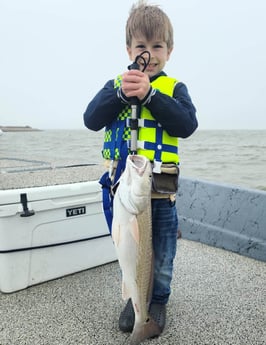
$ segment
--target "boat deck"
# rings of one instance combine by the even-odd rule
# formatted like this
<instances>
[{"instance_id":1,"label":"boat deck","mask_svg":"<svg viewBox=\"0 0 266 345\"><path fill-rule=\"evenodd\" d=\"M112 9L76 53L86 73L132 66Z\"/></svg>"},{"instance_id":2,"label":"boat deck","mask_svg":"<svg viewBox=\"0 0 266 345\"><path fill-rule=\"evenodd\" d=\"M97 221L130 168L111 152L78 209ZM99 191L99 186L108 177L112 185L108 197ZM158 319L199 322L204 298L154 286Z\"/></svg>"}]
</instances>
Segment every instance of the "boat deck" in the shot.
<instances>
[{"instance_id":1,"label":"boat deck","mask_svg":"<svg viewBox=\"0 0 266 345\"><path fill-rule=\"evenodd\" d=\"M219 345L231 344L236 345L262 345L266 343L266 263L252 259L227 251L208 246L200 243L181 239L179 244L172 287L172 292L167 311L167 324L165 330L160 338L146 341L145 344L184 345L192 344ZM0 293L0 345L95 345L128 344L129 335L121 333L118 329L118 316L124 304L121 298L120 273L118 263L114 262L109 264L44 283L10 294Z\"/></svg>"},{"instance_id":2,"label":"boat deck","mask_svg":"<svg viewBox=\"0 0 266 345\"><path fill-rule=\"evenodd\" d=\"M4 190L25 188L49 186L83 182L95 180L99 180L99 178L106 170L102 164L82 164L78 161L72 160L66 161L65 159L53 161L19 158L0 158L0 190Z\"/></svg>"}]
</instances>

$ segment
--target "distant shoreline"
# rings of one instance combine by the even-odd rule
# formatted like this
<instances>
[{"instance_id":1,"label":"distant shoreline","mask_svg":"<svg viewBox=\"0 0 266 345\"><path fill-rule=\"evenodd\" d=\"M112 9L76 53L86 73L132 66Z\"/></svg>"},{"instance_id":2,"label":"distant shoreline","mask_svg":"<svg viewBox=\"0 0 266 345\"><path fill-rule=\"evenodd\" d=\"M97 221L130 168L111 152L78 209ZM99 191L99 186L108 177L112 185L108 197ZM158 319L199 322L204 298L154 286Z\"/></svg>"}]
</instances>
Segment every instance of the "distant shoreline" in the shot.
<instances>
[{"instance_id":1,"label":"distant shoreline","mask_svg":"<svg viewBox=\"0 0 266 345\"><path fill-rule=\"evenodd\" d=\"M18 132L35 131L42 131L39 129L33 128L29 126L0 126L0 130L3 132Z\"/></svg>"}]
</instances>

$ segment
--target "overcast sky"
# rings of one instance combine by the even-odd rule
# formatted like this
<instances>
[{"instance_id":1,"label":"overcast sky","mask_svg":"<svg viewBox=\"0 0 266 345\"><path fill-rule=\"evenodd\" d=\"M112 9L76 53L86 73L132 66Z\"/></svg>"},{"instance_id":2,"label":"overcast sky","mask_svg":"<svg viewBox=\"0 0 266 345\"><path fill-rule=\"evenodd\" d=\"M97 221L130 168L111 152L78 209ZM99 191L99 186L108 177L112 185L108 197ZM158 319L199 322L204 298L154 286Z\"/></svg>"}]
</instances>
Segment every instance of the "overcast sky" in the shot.
<instances>
[{"instance_id":1,"label":"overcast sky","mask_svg":"<svg viewBox=\"0 0 266 345\"><path fill-rule=\"evenodd\" d=\"M43 129L64 128L83 129L83 113L89 101L106 82L125 70L129 63L125 45L125 24L133 1L127 0L114 1L106 0L99 1L81 0L0 0L0 125L28 125ZM200 129L266 129L266 0L225 0L221 1L209 0L154 0L169 16L173 24L175 35L175 46L171 58L165 68L165 72L186 84L197 110Z\"/></svg>"}]
</instances>

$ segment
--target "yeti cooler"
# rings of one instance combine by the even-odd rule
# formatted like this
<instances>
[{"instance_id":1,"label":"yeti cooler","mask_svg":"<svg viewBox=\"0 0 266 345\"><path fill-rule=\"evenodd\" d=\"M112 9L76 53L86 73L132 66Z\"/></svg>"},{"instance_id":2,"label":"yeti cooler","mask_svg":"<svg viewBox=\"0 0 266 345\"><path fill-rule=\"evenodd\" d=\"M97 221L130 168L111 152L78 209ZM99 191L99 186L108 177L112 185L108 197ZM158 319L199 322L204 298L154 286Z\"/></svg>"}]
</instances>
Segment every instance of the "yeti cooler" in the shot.
<instances>
[{"instance_id":1,"label":"yeti cooler","mask_svg":"<svg viewBox=\"0 0 266 345\"><path fill-rule=\"evenodd\" d=\"M110 262L117 259L113 243L108 230L102 208L102 194L100 184L96 181L85 182L51 186L4 190L0 191L0 291L7 293L23 289L29 286Z\"/></svg>"}]
</instances>

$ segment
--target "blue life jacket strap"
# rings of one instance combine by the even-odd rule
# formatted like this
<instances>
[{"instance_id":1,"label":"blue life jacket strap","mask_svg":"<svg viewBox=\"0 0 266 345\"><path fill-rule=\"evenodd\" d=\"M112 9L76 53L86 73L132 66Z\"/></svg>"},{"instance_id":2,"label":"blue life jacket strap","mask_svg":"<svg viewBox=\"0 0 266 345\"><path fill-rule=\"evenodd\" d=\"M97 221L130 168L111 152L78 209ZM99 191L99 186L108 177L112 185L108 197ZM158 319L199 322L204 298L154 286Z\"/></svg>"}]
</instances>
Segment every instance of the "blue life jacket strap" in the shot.
<instances>
[{"instance_id":1,"label":"blue life jacket strap","mask_svg":"<svg viewBox=\"0 0 266 345\"><path fill-rule=\"evenodd\" d=\"M109 172L110 171L105 172L100 179L99 182L102 186L102 197L103 209L110 234L112 234L112 230L113 210L113 202L115 190L119 182L120 181L118 181L121 175L125 168L125 163L126 159L121 159L123 160L119 160L117 165L113 179L111 179ZM128 150L127 145L124 145L124 149L122 151L123 154L127 156L128 152Z\"/></svg>"},{"instance_id":2,"label":"blue life jacket strap","mask_svg":"<svg viewBox=\"0 0 266 345\"><path fill-rule=\"evenodd\" d=\"M112 183L110 177L109 178L109 173L108 171L104 173L99 181L99 182L102 186L102 199L103 209L106 220L109 229L110 235L111 233L112 224L113 212L112 210L113 206L113 197L111 193L111 187Z\"/></svg>"},{"instance_id":3,"label":"blue life jacket strap","mask_svg":"<svg viewBox=\"0 0 266 345\"><path fill-rule=\"evenodd\" d=\"M117 157L116 156L117 152L116 151L116 147L121 147L123 139L124 130L125 126L125 121L119 121L119 127L115 122L111 125L110 130L111 128L111 140L109 141L104 142L104 149L109 149L110 151L110 159L113 160L119 158Z\"/></svg>"}]
</instances>

